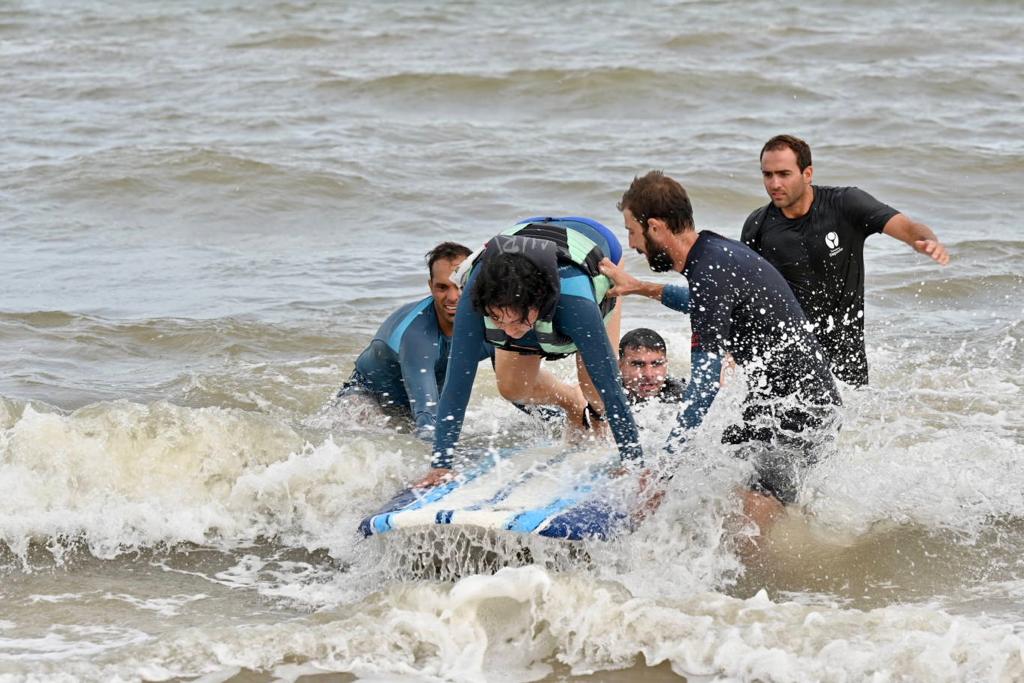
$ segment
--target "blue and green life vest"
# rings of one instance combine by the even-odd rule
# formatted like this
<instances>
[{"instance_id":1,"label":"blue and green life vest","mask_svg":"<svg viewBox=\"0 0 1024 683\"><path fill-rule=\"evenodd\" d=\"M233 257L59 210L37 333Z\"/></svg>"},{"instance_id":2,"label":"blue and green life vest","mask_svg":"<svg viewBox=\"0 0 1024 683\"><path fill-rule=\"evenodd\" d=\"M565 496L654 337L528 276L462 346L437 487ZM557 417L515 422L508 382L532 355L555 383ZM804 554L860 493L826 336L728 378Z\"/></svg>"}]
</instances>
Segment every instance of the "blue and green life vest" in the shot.
<instances>
[{"instance_id":1,"label":"blue and green life vest","mask_svg":"<svg viewBox=\"0 0 1024 683\"><path fill-rule=\"evenodd\" d=\"M594 296L602 315L606 321L614 309L615 299L605 296L612 285L610 279L600 273L598 264L606 255L600 245L573 226L580 225L592 233L595 229L594 225L579 219L541 218L517 224L489 241L481 253L479 263L494 253L519 253L537 267L559 292L563 292L562 282L558 272L559 266L574 265L582 269L590 278ZM542 351L549 354L570 354L578 350L570 337L561 334L554 328L553 319L558 301L558 296L540 312L533 329ZM537 351L535 347L521 346L493 324L489 316L484 315L486 340L501 349Z\"/></svg>"}]
</instances>

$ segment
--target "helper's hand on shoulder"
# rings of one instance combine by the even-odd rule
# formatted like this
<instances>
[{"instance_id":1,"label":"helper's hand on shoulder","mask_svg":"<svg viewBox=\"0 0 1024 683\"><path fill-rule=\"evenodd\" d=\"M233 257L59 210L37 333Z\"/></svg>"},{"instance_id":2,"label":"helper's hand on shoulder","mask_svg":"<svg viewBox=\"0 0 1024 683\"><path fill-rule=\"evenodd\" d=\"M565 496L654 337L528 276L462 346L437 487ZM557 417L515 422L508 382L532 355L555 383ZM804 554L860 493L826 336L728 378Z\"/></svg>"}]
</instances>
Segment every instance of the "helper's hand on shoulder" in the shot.
<instances>
[{"instance_id":1,"label":"helper's hand on shoulder","mask_svg":"<svg viewBox=\"0 0 1024 683\"><path fill-rule=\"evenodd\" d=\"M600 261L599 266L600 271L611 280L614 286L606 295L610 297L619 297L637 293L641 290L643 283L638 279L627 273L623 267L615 264L609 258L605 258Z\"/></svg>"}]
</instances>

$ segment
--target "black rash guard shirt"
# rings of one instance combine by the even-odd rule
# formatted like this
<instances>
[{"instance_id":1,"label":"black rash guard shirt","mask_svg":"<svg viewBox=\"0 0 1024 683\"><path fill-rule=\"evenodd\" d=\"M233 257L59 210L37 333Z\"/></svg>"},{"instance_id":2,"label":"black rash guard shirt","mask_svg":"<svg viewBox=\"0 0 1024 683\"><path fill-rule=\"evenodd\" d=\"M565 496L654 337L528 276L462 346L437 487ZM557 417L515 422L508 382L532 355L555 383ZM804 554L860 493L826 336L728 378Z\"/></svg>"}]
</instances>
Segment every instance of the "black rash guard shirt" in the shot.
<instances>
[{"instance_id":1,"label":"black rash guard shirt","mask_svg":"<svg viewBox=\"0 0 1024 683\"><path fill-rule=\"evenodd\" d=\"M811 323L836 376L845 382L855 385L867 385L868 375L864 337L864 241L870 235L881 232L888 221L899 212L856 187L814 186L813 202L808 214L789 220L773 203L756 210L746 219L740 239L777 268L789 284Z\"/></svg>"},{"instance_id":2,"label":"black rash guard shirt","mask_svg":"<svg viewBox=\"0 0 1024 683\"><path fill-rule=\"evenodd\" d=\"M751 394L763 397L783 397L795 394L804 402L818 405L842 403L819 345L797 300L776 269L745 245L705 230L700 232L690 251L682 273L689 283L693 350L719 354L729 352L747 370Z\"/></svg>"}]
</instances>

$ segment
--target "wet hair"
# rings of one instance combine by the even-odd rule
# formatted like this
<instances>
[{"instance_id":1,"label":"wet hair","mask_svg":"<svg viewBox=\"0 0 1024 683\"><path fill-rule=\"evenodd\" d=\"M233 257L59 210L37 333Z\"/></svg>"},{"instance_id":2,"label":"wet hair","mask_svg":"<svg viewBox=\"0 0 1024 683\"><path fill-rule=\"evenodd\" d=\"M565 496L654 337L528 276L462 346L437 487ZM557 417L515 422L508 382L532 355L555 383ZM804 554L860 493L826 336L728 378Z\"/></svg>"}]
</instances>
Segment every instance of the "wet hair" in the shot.
<instances>
[{"instance_id":1,"label":"wet hair","mask_svg":"<svg viewBox=\"0 0 1024 683\"><path fill-rule=\"evenodd\" d=\"M667 353L666 345L662 336L655 331L648 328L636 328L623 335L619 343L619 358L622 359L625 355L626 351L631 350L645 349Z\"/></svg>"},{"instance_id":2,"label":"wet hair","mask_svg":"<svg viewBox=\"0 0 1024 683\"><path fill-rule=\"evenodd\" d=\"M433 279L433 264L439 260L454 260L460 258L465 258L471 255L471 250L463 245L453 242L447 241L439 244L425 254L425 258L428 268L429 277Z\"/></svg>"},{"instance_id":3,"label":"wet hair","mask_svg":"<svg viewBox=\"0 0 1024 683\"><path fill-rule=\"evenodd\" d=\"M525 321L531 308L535 308L543 314L558 297L558 291L541 270L523 255L512 253L496 253L484 259L475 278L472 290L472 304L475 310L484 315L490 315L491 311L502 308L507 308L519 314L520 320Z\"/></svg>"},{"instance_id":4,"label":"wet hair","mask_svg":"<svg viewBox=\"0 0 1024 683\"><path fill-rule=\"evenodd\" d=\"M802 173L808 167L812 165L812 159L810 147L804 140L788 134L776 135L766 142L761 151L759 159L763 159L764 152L779 150L788 148L794 152L798 168Z\"/></svg>"},{"instance_id":5,"label":"wet hair","mask_svg":"<svg viewBox=\"0 0 1024 683\"><path fill-rule=\"evenodd\" d=\"M694 229L694 224L692 206L686 191L680 184L660 171L654 170L641 177L635 177L630 186L617 205L619 212L629 209L645 231L651 218L663 219L671 232L676 233Z\"/></svg>"}]
</instances>

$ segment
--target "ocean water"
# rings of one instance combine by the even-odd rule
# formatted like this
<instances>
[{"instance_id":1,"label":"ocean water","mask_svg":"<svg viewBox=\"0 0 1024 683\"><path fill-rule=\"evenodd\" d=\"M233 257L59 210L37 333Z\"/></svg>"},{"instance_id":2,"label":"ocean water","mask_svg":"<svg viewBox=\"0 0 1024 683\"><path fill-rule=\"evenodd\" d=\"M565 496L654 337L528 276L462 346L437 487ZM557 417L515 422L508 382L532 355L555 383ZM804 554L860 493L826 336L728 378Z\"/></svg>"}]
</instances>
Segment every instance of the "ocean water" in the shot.
<instances>
[{"instance_id":1,"label":"ocean water","mask_svg":"<svg viewBox=\"0 0 1024 683\"><path fill-rule=\"evenodd\" d=\"M0 4L0 672L0 680L405 681L1024 681L1024 242L1018 222L1024 210L1024 14L1016 1L794 2L510 3L104 2ZM819 184L857 185L935 230L953 254L943 269L883 235L867 242L867 326L872 386L844 390L845 416L837 455L816 468L798 503L752 554L744 550L733 489L747 474L716 442L737 409L740 386L725 390L696 439L704 460L683 464L657 513L629 537L583 544L567 564L562 547L535 545L527 562L513 541L495 541L487 562L459 557L460 544L432 538L359 539L357 521L428 466L428 447L374 414L333 409L328 401L385 315L427 292L423 253L445 238L475 246L525 215L584 214L621 229L615 203L633 176L657 167L680 179L692 195L697 224L736 238L747 214L765 201L756 155L765 139L779 132L797 133L812 145ZM555 435L503 403L483 370L465 426L469 444L548 443ZM687 374L688 319L646 301L630 301L623 325L657 327L669 341L673 373ZM655 451L671 418L648 409L639 416L648 450ZM440 559L440 575L417 575L406 560L428 551Z\"/></svg>"}]
</instances>

